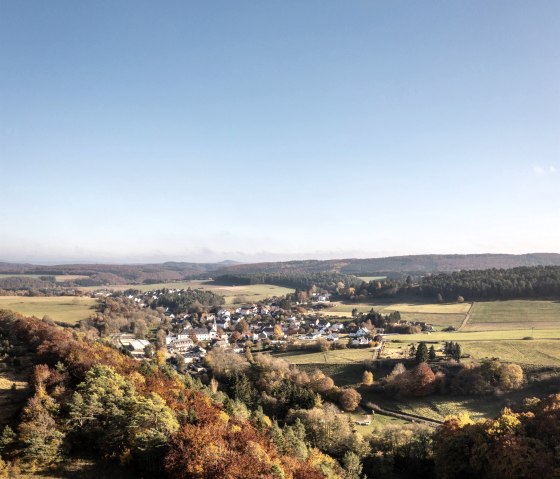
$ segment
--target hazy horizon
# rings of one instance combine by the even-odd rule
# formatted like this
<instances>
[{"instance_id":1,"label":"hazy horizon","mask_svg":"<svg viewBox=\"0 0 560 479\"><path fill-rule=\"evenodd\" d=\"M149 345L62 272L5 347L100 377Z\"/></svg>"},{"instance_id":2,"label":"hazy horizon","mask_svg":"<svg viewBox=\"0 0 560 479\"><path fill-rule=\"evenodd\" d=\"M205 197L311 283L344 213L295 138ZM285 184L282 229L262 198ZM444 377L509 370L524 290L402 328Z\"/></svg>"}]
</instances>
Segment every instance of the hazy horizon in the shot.
<instances>
[{"instance_id":1,"label":"hazy horizon","mask_svg":"<svg viewBox=\"0 0 560 479\"><path fill-rule=\"evenodd\" d=\"M217 259L213 256L188 257L179 258L175 257L161 256L130 258L123 257L103 258L66 258L46 260L44 259L10 260L0 257L0 263L8 263L19 264L24 263L40 265L88 264L156 264L170 262L201 263L222 263L230 261L238 263L282 262L304 260L328 260L361 259L409 256L440 255L486 255L497 254L521 256L532 254L560 254L556 252L542 252L530 252L518 253L496 252L466 253L457 252L437 253L400 254L378 255L365 256L361 255L343 255L335 256L327 254L311 255L307 255L303 253L295 256L275 255L268 255L260 256L258 253L253 256L231 253L231 257L221 256Z\"/></svg>"},{"instance_id":2,"label":"hazy horizon","mask_svg":"<svg viewBox=\"0 0 560 479\"><path fill-rule=\"evenodd\" d=\"M40 2L1 2L0 8L0 172L4 181L0 190L0 259L5 261L154 262L170 259L202 262L230 259L245 262L280 259L374 257L411 254L560 252L560 2L403 2L177 2Z\"/></svg>"}]
</instances>

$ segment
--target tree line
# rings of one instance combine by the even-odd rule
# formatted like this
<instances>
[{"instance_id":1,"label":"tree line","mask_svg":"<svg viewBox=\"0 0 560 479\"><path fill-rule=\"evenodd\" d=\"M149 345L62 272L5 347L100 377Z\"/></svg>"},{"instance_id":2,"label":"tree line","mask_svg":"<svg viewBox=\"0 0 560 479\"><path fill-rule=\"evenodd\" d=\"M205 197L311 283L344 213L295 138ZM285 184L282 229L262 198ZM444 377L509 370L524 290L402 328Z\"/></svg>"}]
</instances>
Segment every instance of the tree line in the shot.
<instances>
[{"instance_id":1,"label":"tree line","mask_svg":"<svg viewBox=\"0 0 560 479\"><path fill-rule=\"evenodd\" d=\"M464 271L427 276L423 278L420 284L422 296L435 297L440 293L444 300L455 300L459 295L469 300L532 298L544 299L560 297L560 266L536 266L534 267L521 267L509 269L493 269Z\"/></svg>"},{"instance_id":2,"label":"tree line","mask_svg":"<svg viewBox=\"0 0 560 479\"><path fill-rule=\"evenodd\" d=\"M317 288L333 291L342 284L345 287L354 287L364 282L355 276L333 272L312 273L290 272L278 272L275 273L226 274L215 277L214 280L217 284L234 285L270 284L297 289L308 290L314 286Z\"/></svg>"}]
</instances>

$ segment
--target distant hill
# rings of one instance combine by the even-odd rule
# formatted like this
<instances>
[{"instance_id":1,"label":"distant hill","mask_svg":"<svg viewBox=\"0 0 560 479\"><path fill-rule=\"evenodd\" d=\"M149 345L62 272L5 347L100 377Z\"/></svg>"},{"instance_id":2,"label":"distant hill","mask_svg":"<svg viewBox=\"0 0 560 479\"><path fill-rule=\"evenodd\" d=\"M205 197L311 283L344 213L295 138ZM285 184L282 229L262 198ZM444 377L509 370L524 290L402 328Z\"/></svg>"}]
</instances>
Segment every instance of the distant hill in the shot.
<instances>
[{"instance_id":1,"label":"distant hill","mask_svg":"<svg viewBox=\"0 0 560 479\"><path fill-rule=\"evenodd\" d=\"M169 262L157 264L85 264L39 265L0 262L0 274L77 275L87 276L98 284L135 284L176 281L195 278L200 279L229 274L274 273L312 273L333 272L346 274L365 275L420 274L494 268L510 268L522 266L560 266L560 254L552 253L533 253L520 255L500 254L437 255L414 255L379 258L287 261L288 262L268 262L248 264L226 261L214 263Z\"/></svg>"},{"instance_id":2,"label":"distant hill","mask_svg":"<svg viewBox=\"0 0 560 479\"><path fill-rule=\"evenodd\" d=\"M51 275L85 275L101 284L126 284L131 283L138 284L147 283L177 281L185 279L209 277L212 272L218 269L238 264L231 261L218 263L203 263L169 262L158 264L140 264L136 265L130 264L74 264L52 265L40 265L5 263L0 263L0 274L28 274Z\"/></svg>"},{"instance_id":3,"label":"distant hill","mask_svg":"<svg viewBox=\"0 0 560 479\"><path fill-rule=\"evenodd\" d=\"M521 255L501 254L436 255L419 255L399 256L380 258L329 260L313 260L248 264L240 264L217 270L221 274L296 272L308 273L323 272L336 272L361 275L383 273L430 273L493 268L510 268L522 266L560 266L560 254L552 253L534 253Z\"/></svg>"}]
</instances>

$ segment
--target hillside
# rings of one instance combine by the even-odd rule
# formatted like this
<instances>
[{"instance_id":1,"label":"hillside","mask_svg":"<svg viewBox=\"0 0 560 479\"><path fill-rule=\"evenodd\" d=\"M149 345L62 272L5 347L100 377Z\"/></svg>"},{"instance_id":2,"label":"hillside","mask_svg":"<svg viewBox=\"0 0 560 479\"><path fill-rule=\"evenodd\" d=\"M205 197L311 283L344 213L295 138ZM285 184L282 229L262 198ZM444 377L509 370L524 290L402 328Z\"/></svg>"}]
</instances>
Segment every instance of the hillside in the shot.
<instances>
[{"instance_id":1,"label":"hillside","mask_svg":"<svg viewBox=\"0 0 560 479\"><path fill-rule=\"evenodd\" d=\"M0 262L0 275L80 275L89 277L75 282L79 285L126 284L137 284L176 281L195 278L202 279L227 274L272 273L287 273L291 274L333 272L346 274L365 275L375 274L392 275L432 273L465 270L496 268L510 268L524 266L560 266L560 254L552 253L534 253L520 255L498 254L446 255L414 255L379 258L363 258L320 260L309 260L245 264L228 261L212 263L169 262L157 264L78 264L44 265L22 264Z\"/></svg>"},{"instance_id":2,"label":"hillside","mask_svg":"<svg viewBox=\"0 0 560 479\"><path fill-rule=\"evenodd\" d=\"M498 268L510 268L524 266L555 266L560 265L560 254L550 253L534 253L521 255L499 254L440 255L413 255L378 258L330 260L313 260L248 264L239 264L218 270L219 273L229 274L240 273L262 273L291 272L295 273L336 272L348 274L397 273L414 273L447 272L463 270Z\"/></svg>"}]
</instances>

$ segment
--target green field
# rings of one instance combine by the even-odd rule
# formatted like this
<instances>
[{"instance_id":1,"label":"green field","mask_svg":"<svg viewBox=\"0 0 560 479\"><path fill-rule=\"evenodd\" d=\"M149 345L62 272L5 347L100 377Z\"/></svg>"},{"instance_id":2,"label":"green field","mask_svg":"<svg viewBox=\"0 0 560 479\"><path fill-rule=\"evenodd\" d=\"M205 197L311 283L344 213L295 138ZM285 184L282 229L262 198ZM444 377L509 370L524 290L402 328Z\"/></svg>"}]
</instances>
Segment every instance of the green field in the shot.
<instances>
[{"instance_id":1,"label":"green field","mask_svg":"<svg viewBox=\"0 0 560 479\"><path fill-rule=\"evenodd\" d=\"M409 422L398 418L382 415L378 413L368 415L367 418L371 420L371 425L361 425L353 424L354 429L363 435L369 434L376 430L382 429L388 425L392 425L401 426L405 424L410 424ZM352 420L352 421L365 419L367 415L353 413L349 414Z\"/></svg>"},{"instance_id":2,"label":"green field","mask_svg":"<svg viewBox=\"0 0 560 479\"><path fill-rule=\"evenodd\" d=\"M379 312L384 313L395 311L403 313L417 313L440 314L466 314L471 307L471 303L403 303L381 302L372 302L368 303L337 303L326 311L341 312L351 312L355 307L360 312L368 313L372 309Z\"/></svg>"},{"instance_id":3,"label":"green field","mask_svg":"<svg viewBox=\"0 0 560 479\"><path fill-rule=\"evenodd\" d=\"M464 413L468 413L472 419L480 419L494 416L505 406L504 399L489 396L470 398L460 398L442 395L444 396L435 395L425 398L416 398L394 399L378 394L369 394L361 392L365 399L387 409L399 411L405 413L418 415L430 419L442 421L449 416Z\"/></svg>"},{"instance_id":4,"label":"green field","mask_svg":"<svg viewBox=\"0 0 560 479\"><path fill-rule=\"evenodd\" d=\"M200 289L212 291L225 297L226 305L231 305L239 303L252 302L260 301L270 297L276 296L281 297L294 292L294 289L273 285L263 284L236 286L229 286L215 285L208 281L198 280L174 282L151 284L144 284L140 285L134 284L114 285L80 288L90 292L98 290L123 291L130 289L135 289L143 292L166 288L169 289Z\"/></svg>"},{"instance_id":5,"label":"green field","mask_svg":"<svg viewBox=\"0 0 560 479\"><path fill-rule=\"evenodd\" d=\"M519 363L540 365L545 366L556 366L560 365L560 340L519 340L515 341L474 341L462 343L463 351L469 354L476 359L498 358L504 361Z\"/></svg>"},{"instance_id":6,"label":"green field","mask_svg":"<svg viewBox=\"0 0 560 479\"><path fill-rule=\"evenodd\" d=\"M364 349L350 349L332 350L327 353L327 361L325 361L325 355L321 352L295 351L275 354L276 357L279 357L293 364L308 364L310 363L337 364L353 363L371 359L375 351L369 347Z\"/></svg>"},{"instance_id":7,"label":"green field","mask_svg":"<svg viewBox=\"0 0 560 479\"><path fill-rule=\"evenodd\" d=\"M471 311L470 318L464 330L465 331L504 330L517 329L527 330L532 328L539 329L560 329L560 301L552 301L511 300L509 301L502 301L480 302L475 303Z\"/></svg>"},{"instance_id":8,"label":"green field","mask_svg":"<svg viewBox=\"0 0 560 479\"><path fill-rule=\"evenodd\" d=\"M424 341L428 342L451 341L477 341L492 340L496 341L503 340L513 340L522 339L526 337L532 337L536 339L553 339L560 338L560 328L556 329L536 329L532 330L530 326L526 329L476 331L446 332L423 333L402 335L403 334L390 334L386 337L392 340L406 342L415 342Z\"/></svg>"},{"instance_id":9,"label":"green field","mask_svg":"<svg viewBox=\"0 0 560 479\"><path fill-rule=\"evenodd\" d=\"M471 303L451 303L447 304L431 303L402 303L380 302L373 302L369 303L337 303L332 307L324 310L322 314L348 318L352 318L352 311L355 307L359 312L366 314L372 309L383 314L388 314L394 311L399 311L403 320L428 323L440 328L444 328L450 326L457 328L461 325L471 307Z\"/></svg>"},{"instance_id":10,"label":"green field","mask_svg":"<svg viewBox=\"0 0 560 479\"><path fill-rule=\"evenodd\" d=\"M87 297L61 296L59 297L34 297L12 296L4 296L0 298L0 309L8 309L29 316L34 316L41 318L46 315L56 321L72 323L88 318L94 311L93 309L96 303L95 299Z\"/></svg>"}]
</instances>

